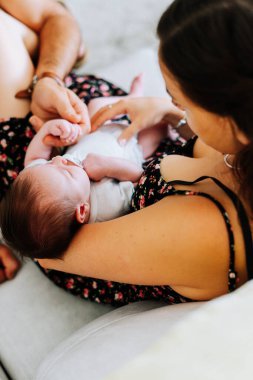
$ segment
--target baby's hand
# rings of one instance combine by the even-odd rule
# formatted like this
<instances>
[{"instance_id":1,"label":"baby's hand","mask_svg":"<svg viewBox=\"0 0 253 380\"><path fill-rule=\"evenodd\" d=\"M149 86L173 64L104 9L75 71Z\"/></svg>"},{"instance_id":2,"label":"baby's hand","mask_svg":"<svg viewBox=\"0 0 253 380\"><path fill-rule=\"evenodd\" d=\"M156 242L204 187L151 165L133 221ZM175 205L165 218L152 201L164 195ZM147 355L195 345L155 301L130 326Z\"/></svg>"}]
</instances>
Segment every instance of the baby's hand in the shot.
<instances>
[{"instance_id":1,"label":"baby's hand","mask_svg":"<svg viewBox=\"0 0 253 380\"><path fill-rule=\"evenodd\" d=\"M58 147L67 146L75 143L82 134L82 129L81 125L71 123L63 119L58 119L50 120L44 123L39 117L33 115L29 120L34 129L40 134L45 145Z\"/></svg>"},{"instance_id":2,"label":"baby's hand","mask_svg":"<svg viewBox=\"0 0 253 380\"><path fill-rule=\"evenodd\" d=\"M84 169L91 180L95 181L99 181L105 177L107 176L107 168L106 163L103 156L96 154L91 153L86 156L82 163Z\"/></svg>"},{"instance_id":3,"label":"baby's hand","mask_svg":"<svg viewBox=\"0 0 253 380\"><path fill-rule=\"evenodd\" d=\"M77 124L73 124L65 120L61 119L54 119L56 120L51 120L45 123L43 127L47 128L48 134L59 137L66 145L70 145L76 142L78 138L82 133L81 127Z\"/></svg>"}]
</instances>

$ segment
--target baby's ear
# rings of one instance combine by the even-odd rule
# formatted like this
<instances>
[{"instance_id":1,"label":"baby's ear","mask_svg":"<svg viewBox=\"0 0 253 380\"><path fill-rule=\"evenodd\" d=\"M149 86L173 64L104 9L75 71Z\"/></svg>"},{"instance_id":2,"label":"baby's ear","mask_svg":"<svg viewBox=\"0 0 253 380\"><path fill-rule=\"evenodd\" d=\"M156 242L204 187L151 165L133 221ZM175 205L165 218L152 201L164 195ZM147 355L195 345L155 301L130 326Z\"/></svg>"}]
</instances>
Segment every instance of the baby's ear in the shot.
<instances>
[{"instance_id":1,"label":"baby's ear","mask_svg":"<svg viewBox=\"0 0 253 380\"><path fill-rule=\"evenodd\" d=\"M75 216L77 221L82 224L86 223L89 219L89 215L90 207L89 203L85 202L87 203L83 203L77 206L75 212Z\"/></svg>"},{"instance_id":2,"label":"baby's ear","mask_svg":"<svg viewBox=\"0 0 253 380\"><path fill-rule=\"evenodd\" d=\"M43 121L37 116L34 115L30 117L29 121L31 125L32 125L36 132L42 127L43 123Z\"/></svg>"}]
</instances>

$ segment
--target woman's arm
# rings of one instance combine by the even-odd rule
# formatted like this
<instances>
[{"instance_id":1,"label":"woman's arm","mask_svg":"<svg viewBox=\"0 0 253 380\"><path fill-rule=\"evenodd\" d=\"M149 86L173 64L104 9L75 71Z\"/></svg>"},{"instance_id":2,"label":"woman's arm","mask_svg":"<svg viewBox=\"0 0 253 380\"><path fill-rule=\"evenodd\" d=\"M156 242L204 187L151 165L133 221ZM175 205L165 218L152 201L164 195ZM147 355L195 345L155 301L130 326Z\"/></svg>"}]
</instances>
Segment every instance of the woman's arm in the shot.
<instances>
[{"instance_id":1,"label":"woman's arm","mask_svg":"<svg viewBox=\"0 0 253 380\"><path fill-rule=\"evenodd\" d=\"M71 69L76 60L81 40L79 28L76 21L70 13L64 7L54 0L4 0L0 0L0 6L8 13L36 32L40 37L40 47L39 60L36 72L37 76L46 71L51 71L63 78Z\"/></svg>"},{"instance_id":2,"label":"woman's arm","mask_svg":"<svg viewBox=\"0 0 253 380\"><path fill-rule=\"evenodd\" d=\"M127 283L153 285L167 284L177 289L183 289L182 294L198 299L207 299L227 292L227 275L229 259L227 233L223 219L215 205L208 200L197 196L170 196L154 205L112 221L84 226L77 234L65 254L63 260L39 260L40 264L45 267L86 276Z\"/></svg>"},{"instance_id":3,"label":"woman's arm","mask_svg":"<svg viewBox=\"0 0 253 380\"><path fill-rule=\"evenodd\" d=\"M136 98L127 97L113 104L109 107L107 106L102 108L92 116L91 121L92 126L91 128L93 132L107 121L112 119L122 114L128 114L131 120L131 124L123 131L119 138L122 141L127 141L142 130L152 127L161 125L170 124L174 126L178 124L179 120L184 117L184 112L174 105L169 97L160 98L150 97L140 97Z\"/></svg>"}]
</instances>

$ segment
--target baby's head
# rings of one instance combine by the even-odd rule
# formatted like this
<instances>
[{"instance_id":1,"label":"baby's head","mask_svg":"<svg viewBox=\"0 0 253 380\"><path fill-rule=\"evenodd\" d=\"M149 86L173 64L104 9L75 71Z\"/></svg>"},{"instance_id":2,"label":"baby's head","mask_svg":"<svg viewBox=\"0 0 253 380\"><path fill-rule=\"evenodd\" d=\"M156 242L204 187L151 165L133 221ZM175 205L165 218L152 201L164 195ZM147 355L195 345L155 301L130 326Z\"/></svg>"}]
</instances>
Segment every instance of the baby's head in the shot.
<instances>
[{"instance_id":1,"label":"baby's head","mask_svg":"<svg viewBox=\"0 0 253 380\"><path fill-rule=\"evenodd\" d=\"M9 246L21 253L21 255L33 258L59 258L67 248L74 234L81 225L89 220L89 216L90 206L89 202L90 194L90 181L85 171L80 167L68 161L61 156L57 156L45 164L24 169L14 182L6 196L1 202L1 227L3 236Z\"/></svg>"}]
</instances>

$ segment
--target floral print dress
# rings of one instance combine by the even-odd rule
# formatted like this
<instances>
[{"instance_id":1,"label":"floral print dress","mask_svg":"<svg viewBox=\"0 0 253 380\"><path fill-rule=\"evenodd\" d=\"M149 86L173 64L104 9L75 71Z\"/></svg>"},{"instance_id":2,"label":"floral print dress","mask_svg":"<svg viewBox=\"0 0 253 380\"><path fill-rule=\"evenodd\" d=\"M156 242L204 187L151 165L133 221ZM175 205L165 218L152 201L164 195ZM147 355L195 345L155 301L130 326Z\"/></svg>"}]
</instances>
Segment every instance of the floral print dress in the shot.
<instances>
[{"instance_id":1,"label":"floral print dress","mask_svg":"<svg viewBox=\"0 0 253 380\"><path fill-rule=\"evenodd\" d=\"M142 300L163 300L169 304L173 304L193 301L177 293L169 285L159 286L146 286L120 283L84 277L52 270L45 270L38 265L45 275L56 284L74 295L100 303L107 303L115 306L119 306ZM166 155L171 154L192 155L194 139L186 143L176 134L161 143L154 156L144 164L144 172L136 188L132 199L131 210L133 212L156 202L167 196L178 194L186 196L192 196L196 195L208 197L217 205L224 219L228 232L230 248L230 262L228 270L228 288L230 292L236 288L237 275L234 266L234 244L233 233L228 215L221 205L209 195L190 191L180 191L175 189L172 183L166 183L160 175L160 161ZM24 157L28 145L35 133L29 122L30 114L23 118L12 118L0 121L0 200L23 167ZM127 95L124 91L106 80L90 75L83 76L71 74L66 78L66 85L71 89L87 104L93 98L104 96L120 96Z\"/></svg>"},{"instance_id":2,"label":"floral print dress","mask_svg":"<svg viewBox=\"0 0 253 380\"><path fill-rule=\"evenodd\" d=\"M200 196L208 198L216 205L222 216L226 226L229 239L230 260L229 261L227 281L228 281L228 291L230 292L236 289L236 285L238 281L238 276L235 269L235 260L234 237L228 214L221 204L215 199L207 194L190 190L176 190L174 186L177 183L192 185L194 183L186 183L183 181L174 181L168 184L162 177L160 171L160 162L165 155L172 154L177 154L191 156L196 138L191 139L187 143L183 143L179 138L173 141L170 138L163 141L157 150L155 156L149 159L144 165L144 171L141 177L133 195L131 205L131 211L134 212L148 206L153 204L167 196L179 195L186 196ZM145 300L156 300L163 301L169 304L175 304L195 301L178 293L168 285L150 286L138 285L121 283L110 281L101 280L73 275L52 270L45 270L47 276L58 285L64 288L73 294L100 303L108 303L115 306L119 306L138 301ZM252 253L252 241L247 216L240 202L239 212L241 223L248 227L245 230L245 240L248 240L247 251L247 256L251 261ZM228 189L218 181L213 179L231 198L234 203L235 207L238 207L238 198ZM197 182L205 179L208 177L202 177L193 182ZM249 273L249 277L253 278L253 273Z\"/></svg>"}]
</instances>

